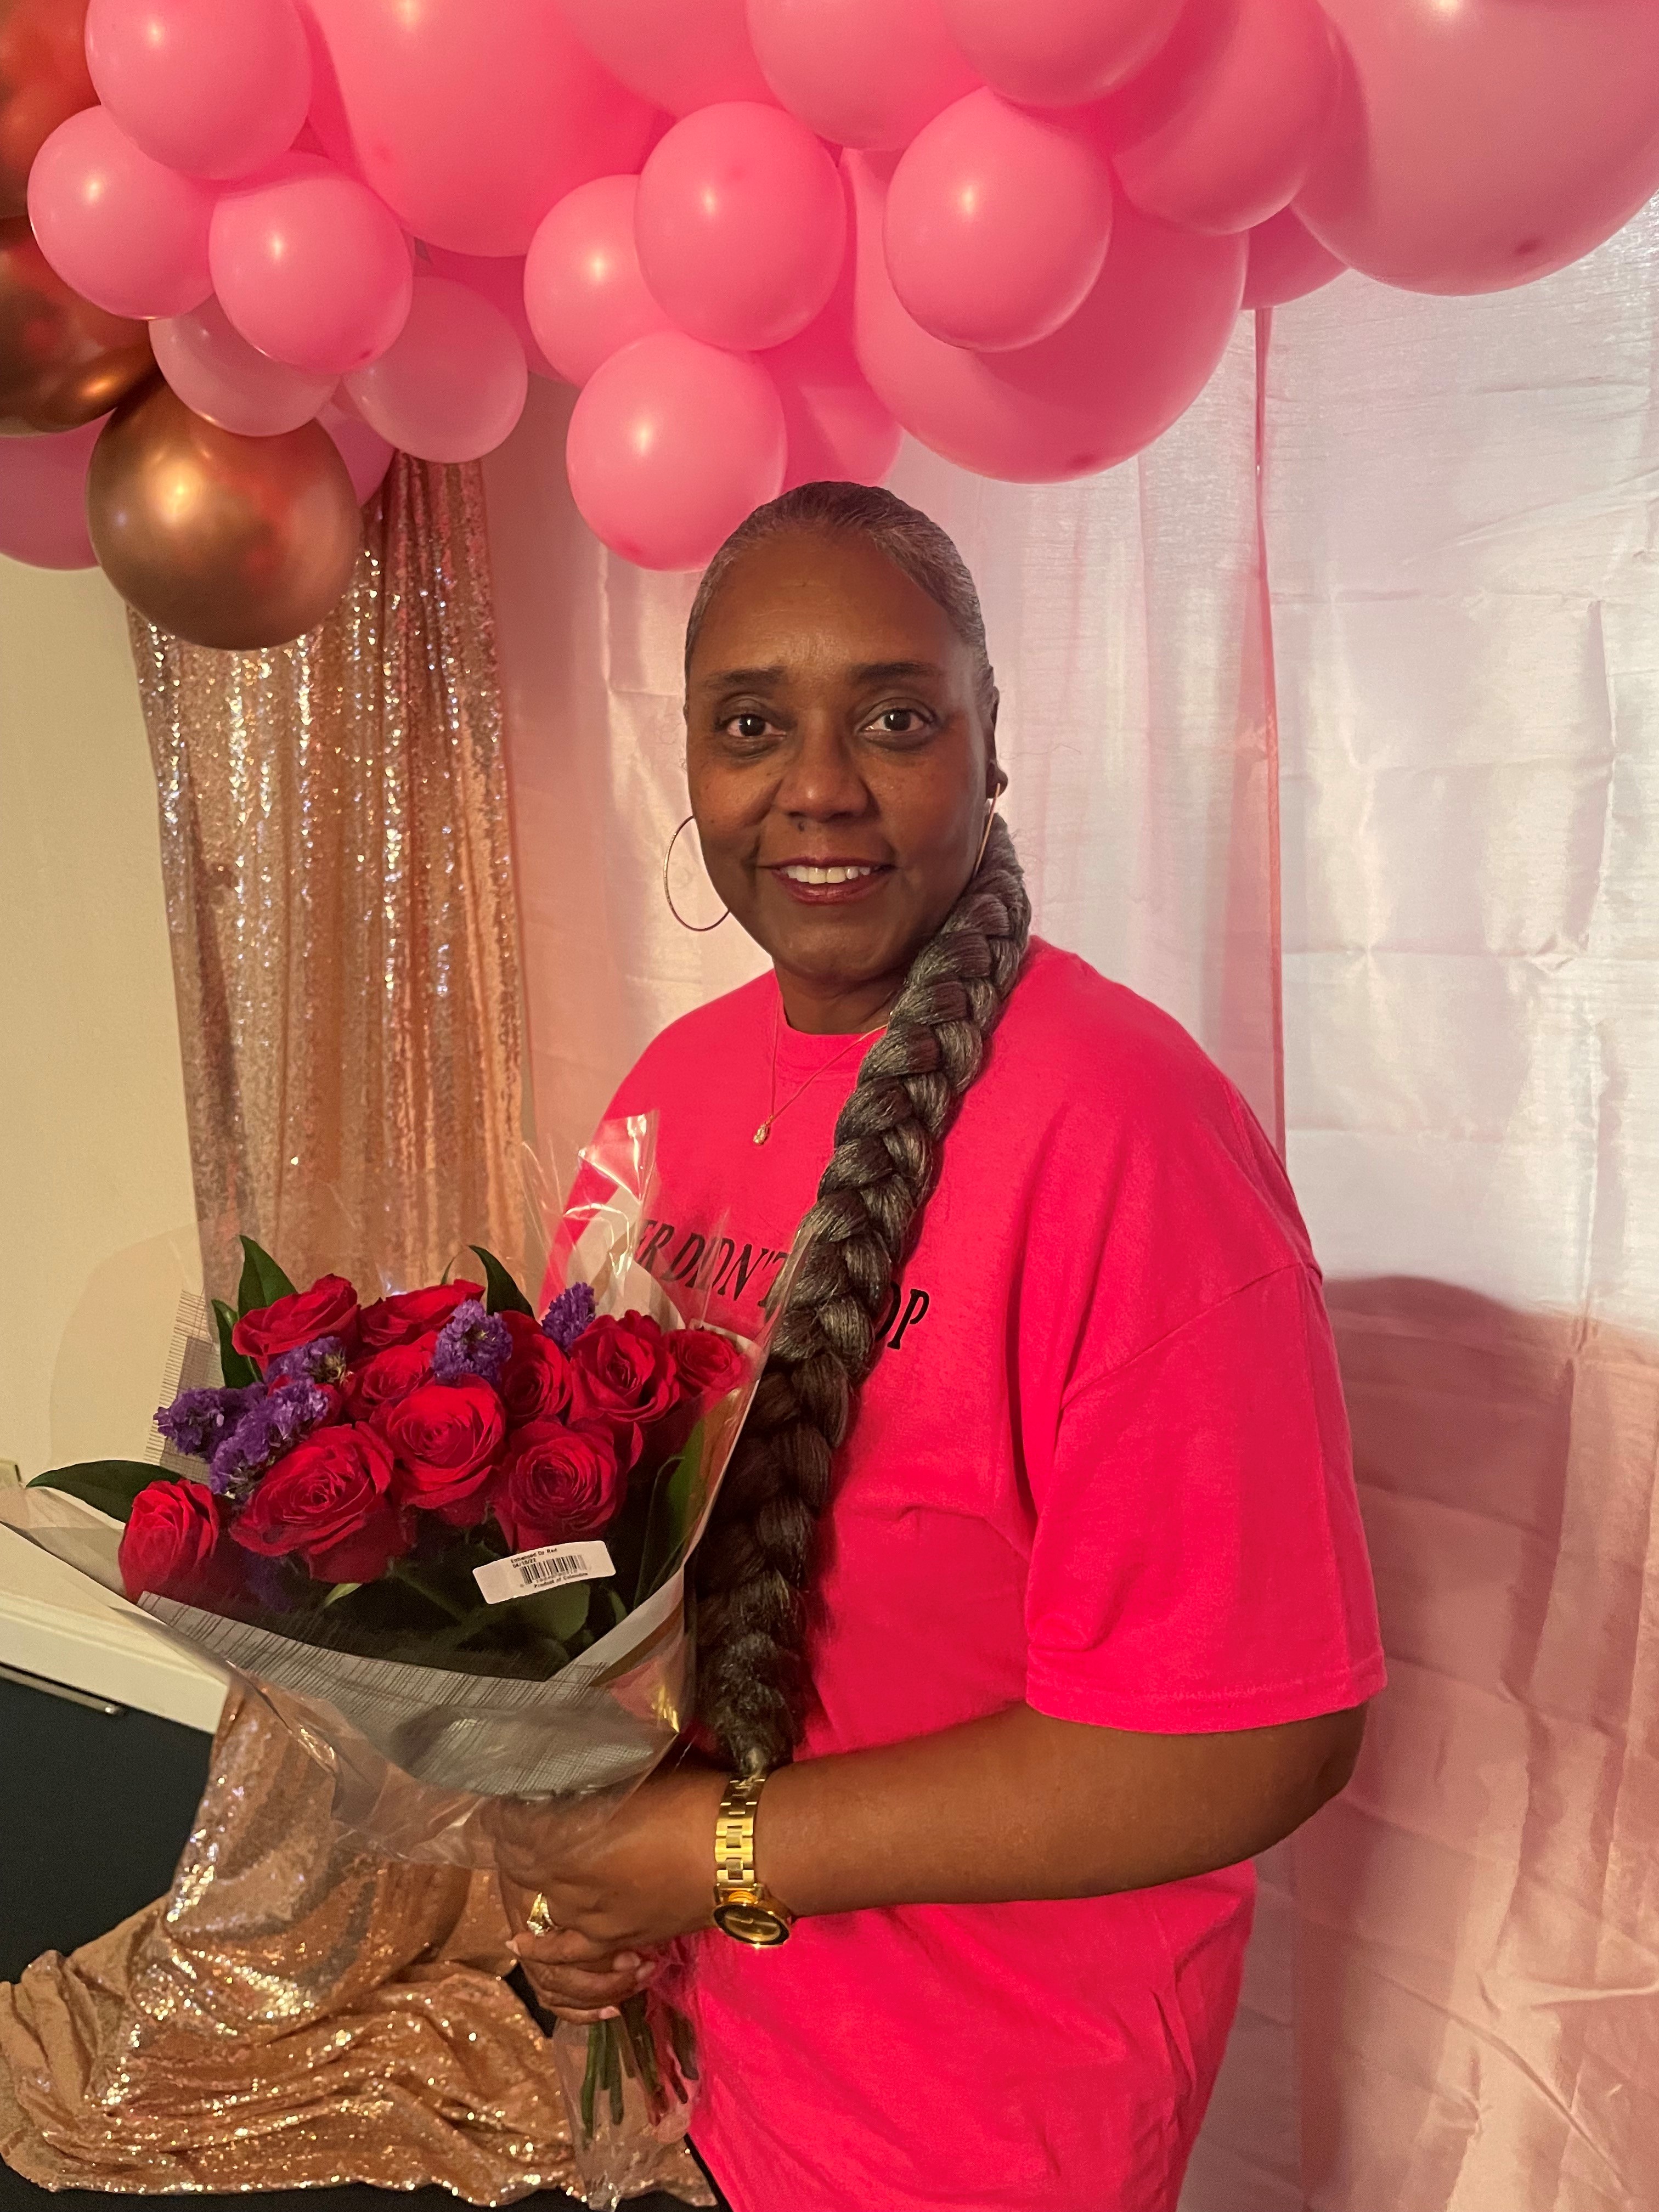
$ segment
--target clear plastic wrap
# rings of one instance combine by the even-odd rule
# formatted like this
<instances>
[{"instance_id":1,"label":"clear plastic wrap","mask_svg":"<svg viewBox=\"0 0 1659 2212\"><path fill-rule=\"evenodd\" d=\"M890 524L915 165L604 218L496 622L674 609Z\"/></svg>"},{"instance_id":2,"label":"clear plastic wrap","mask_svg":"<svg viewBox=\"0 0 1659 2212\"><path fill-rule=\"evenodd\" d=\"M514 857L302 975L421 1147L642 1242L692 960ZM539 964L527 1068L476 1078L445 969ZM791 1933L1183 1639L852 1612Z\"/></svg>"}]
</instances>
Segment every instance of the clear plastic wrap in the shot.
<instances>
[{"instance_id":1,"label":"clear plastic wrap","mask_svg":"<svg viewBox=\"0 0 1659 2212\"><path fill-rule=\"evenodd\" d=\"M618 1504L599 1540L513 1550L514 1517L498 1492L514 1464L513 1367L498 1370L502 1455L449 1517L398 1500L404 1548L376 1581L325 1583L312 1563L280 1562L283 1591L223 1572L260 1484L300 1463L289 1447L226 1498L222 1451L207 1465L107 1463L56 1472L0 1497L0 1521L110 1589L128 1591L174 1638L229 1667L332 1777L334 1816L391 1857L494 1870L504 1820L532 1809L545 1848L587 1836L682 1741L694 1689L685 1577L761 1372L765 1345L703 1333L633 1258L651 1190L652 1124L637 1120L605 1126L582 1156L568 1204L552 1218L541 1323L499 1265L484 1257L491 1314L515 1313L513 1358L553 1358L531 1338L575 1327L558 1356L575 1367L622 1317L651 1391L649 1414L595 1413L580 1385L553 1428L609 1437L621 1472ZM614 2207L652 2166L649 2146L684 2135L698 2072L679 1960L671 1960L654 1987L599 2027L574 2028L549 2020L587 2203ZM192 1586L139 1589L120 1497L208 1478L223 1533ZM332 1408L309 1436L398 1433L378 1410L363 1417L367 1353L349 1348L311 1359ZM316 1346L259 1367L252 1402L269 1407ZM245 1343L318 1292L250 1307L244 1286ZM489 1340L485 1322L455 1338L464 1354ZM457 1378L483 1404L478 1373L465 1367ZM197 1517L210 1510L200 1492L182 1501ZM223 1363L243 1372L227 1328ZM574 1573L599 1553L609 1572ZM486 1601L505 1575L514 1594Z\"/></svg>"}]
</instances>

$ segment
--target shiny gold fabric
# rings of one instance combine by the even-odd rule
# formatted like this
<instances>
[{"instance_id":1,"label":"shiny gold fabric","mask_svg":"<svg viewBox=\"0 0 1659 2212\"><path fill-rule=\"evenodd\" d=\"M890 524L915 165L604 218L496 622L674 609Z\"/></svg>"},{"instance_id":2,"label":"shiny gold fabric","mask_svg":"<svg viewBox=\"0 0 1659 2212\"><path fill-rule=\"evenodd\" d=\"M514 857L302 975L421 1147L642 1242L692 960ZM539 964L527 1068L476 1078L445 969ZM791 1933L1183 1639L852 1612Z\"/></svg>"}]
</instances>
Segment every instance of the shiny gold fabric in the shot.
<instances>
[{"instance_id":1,"label":"shiny gold fabric","mask_svg":"<svg viewBox=\"0 0 1659 2212\"><path fill-rule=\"evenodd\" d=\"M39 2185L131 2192L263 2190L359 2181L393 2189L437 2182L474 2204L501 2205L572 2178L568 2126L550 2053L538 2027L500 1977L512 1964L494 1878L374 1858L331 1820L330 1782L256 1698L228 1706L215 1747L209 1784L169 1897L67 1959L50 1952L0 1993L0 2157ZM709 2200L684 2148L665 2150L651 2182L694 2203Z\"/></svg>"},{"instance_id":2,"label":"shiny gold fabric","mask_svg":"<svg viewBox=\"0 0 1659 2212\"><path fill-rule=\"evenodd\" d=\"M365 546L348 596L319 629L289 647L234 654L186 646L133 616L132 639L160 793L161 836L198 1212L209 1287L228 1294L237 1273L236 1231L252 1233L301 1281L325 1270L349 1274L365 1295L433 1279L468 1242L485 1243L514 1265L523 1242L518 1149L522 1106L520 985L488 550L479 473L398 459L365 520Z\"/></svg>"}]
</instances>

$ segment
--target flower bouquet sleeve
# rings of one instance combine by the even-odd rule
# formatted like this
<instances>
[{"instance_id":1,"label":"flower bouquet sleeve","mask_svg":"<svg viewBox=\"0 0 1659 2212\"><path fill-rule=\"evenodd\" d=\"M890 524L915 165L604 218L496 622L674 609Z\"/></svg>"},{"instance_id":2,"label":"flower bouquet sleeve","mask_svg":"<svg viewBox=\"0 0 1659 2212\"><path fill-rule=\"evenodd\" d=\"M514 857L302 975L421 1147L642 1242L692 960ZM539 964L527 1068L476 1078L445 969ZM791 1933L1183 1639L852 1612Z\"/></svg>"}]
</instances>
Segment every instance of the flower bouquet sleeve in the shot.
<instances>
[{"instance_id":1,"label":"flower bouquet sleeve","mask_svg":"<svg viewBox=\"0 0 1659 2212\"><path fill-rule=\"evenodd\" d=\"M234 1669L332 1776L335 1815L390 1856L491 1869L504 1815L534 1800L544 1833L575 1836L600 1820L676 1747L692 1707L685 1565L705 1525L763 1363L764 1346L691 1323L633 1257L650 1189L651 1123L607 1124L585 1154L538 1312L499 1260L475 1248L475 1270L364 1304L344 1279L327 1274L302 1291L250 1239L237 1305L217 1309L220 1384L183 1392L155 1416L166 1462L108 1461L55 1470L0 1498L0 1518L135 1601L185 1644ZM617 2204L641 2166L641 2141L683 2132L696 2067L689 2024L679 2007L653 1994L593 2032L559 2028L555 2040L589 2203Z\"/></svg>"}]
</instances>

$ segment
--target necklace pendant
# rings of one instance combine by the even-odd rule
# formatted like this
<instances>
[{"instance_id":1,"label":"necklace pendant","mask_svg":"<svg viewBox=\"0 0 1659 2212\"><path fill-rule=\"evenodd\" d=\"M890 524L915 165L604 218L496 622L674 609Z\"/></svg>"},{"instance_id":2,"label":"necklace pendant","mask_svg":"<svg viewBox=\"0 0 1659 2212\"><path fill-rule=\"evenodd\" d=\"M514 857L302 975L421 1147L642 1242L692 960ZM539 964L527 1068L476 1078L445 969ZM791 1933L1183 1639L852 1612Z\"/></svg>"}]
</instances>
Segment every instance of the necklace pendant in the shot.
<instances>
[{"instance_id":1,"label":"necklace pendant","mask_svg":"<svg viewBox=\"0 0 1659 2212\"><path fill-rule=\"evenodd\" d=\"M769 1139L772 1125L771 1119L763 1121L755 1131L752 1141L757 1146L764 1145Z\"/></svg>"}]
</instances>

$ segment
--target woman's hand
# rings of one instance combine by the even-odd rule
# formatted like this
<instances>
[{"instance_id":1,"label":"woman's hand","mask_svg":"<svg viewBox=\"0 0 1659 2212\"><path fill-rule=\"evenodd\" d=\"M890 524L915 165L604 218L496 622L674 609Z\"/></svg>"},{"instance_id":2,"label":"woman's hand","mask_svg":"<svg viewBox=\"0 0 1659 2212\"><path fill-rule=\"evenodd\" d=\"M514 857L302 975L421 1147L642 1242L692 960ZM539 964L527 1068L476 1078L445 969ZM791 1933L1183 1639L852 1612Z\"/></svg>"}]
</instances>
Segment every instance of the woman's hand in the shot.
<instances>
[{"instance_id":1,"label":"woman's hand","mask_svg":"<svg viewBox=\"0 0 1659 2212\"><path fill-rule=\"evenodd\" d=\"M710 1925L713 1907L714 1829L726 1777L713 1768L690 1764L643 1783L601 1826L574 1844L561 1836L557 1825L539 1828L532 1819L514 1822L502 1840L502 1891L515 1931L514 1947L541 2001L562 2018L584 2023L605 2016L651 1980L656 1951L674 1937ZM527 1924L536 1893L544 1898L550 1933L538 1936Z\"/></svg>"},{"instance_id":2,"label":"woman's hand","mask_svg":"<svg viewBox=\"0 0 1659 2212\"><path fill-rule=\"evenodd\" d=\"M658 1969L655 1959L593 1944L590 1939L562 1930L538 1937L526 1931L525 1921L534 1895L503 1881L502 1887L517 1932L513 1946L522 1960L526 1977L540 2003L562 2021L583 2026L617 2015L621 2004L649 1985Z\"/></svg>"}]
</instances>

